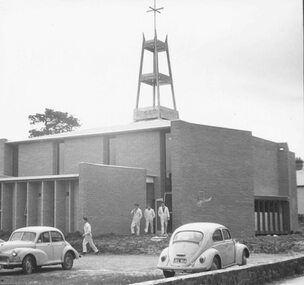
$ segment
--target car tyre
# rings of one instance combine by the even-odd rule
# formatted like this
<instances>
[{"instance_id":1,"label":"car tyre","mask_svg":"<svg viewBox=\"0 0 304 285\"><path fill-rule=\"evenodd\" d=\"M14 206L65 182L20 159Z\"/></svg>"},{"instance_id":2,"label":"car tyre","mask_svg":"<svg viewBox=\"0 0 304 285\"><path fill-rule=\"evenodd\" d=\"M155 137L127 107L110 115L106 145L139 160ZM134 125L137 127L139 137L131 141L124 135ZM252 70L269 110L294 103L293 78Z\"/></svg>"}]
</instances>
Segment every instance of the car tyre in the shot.
<instances>
[{"instance_id":1,"label":"car tyre","mask_svg":"<svg viewBox=\"0 0 304 285\"><path fill-rule=\"evenodd\" d=\"M25 256L22 262L22 268L24 273L27 274L32 274L34 267L34 260L32 256L28 255L26 256Z\"/></svg>"},{"instance_id":2,"label":"car tyre","mask_svg":"<svg viewBox=\"0 0 304 285\"><path fill-rule=\"evenodd\" d=\"M163 274L165 277L166 278L174 277L175 276L175 272L173 271L171 271L163 270Z\"/></svg>"},{"instance_id":3,"label":"car tyre","mask_svg":"<svg viewBox=\"0 0 304 285\"><path fill-rule=\"evenodd\" d=\"M65 270L69 270L72 269L73 265L74 257L72 253L71 252L67 252L64 257L64 260L62 264L62 268Z\"/></svg>"},{"instance_id":4,"label":"car tyre","mask_svg":"<svg viewBox=\"0 0 304 285\"><path fill-rule=\"evenodd\" d=\"M242 256L241 266L242 266L247 264L247 260L245 251L243 251Z\"/></svg>"},{"instance_id":5,"label":"car tyre","mask_svg":"<svg viewBox=\"0 0 304 285\"><path fill-rule=\"evenodd\" d=\"M218 257L214 257L212 263L210 270L211 270L211 271L220 269L220 263Z\"/></svg>"}]
</instances>

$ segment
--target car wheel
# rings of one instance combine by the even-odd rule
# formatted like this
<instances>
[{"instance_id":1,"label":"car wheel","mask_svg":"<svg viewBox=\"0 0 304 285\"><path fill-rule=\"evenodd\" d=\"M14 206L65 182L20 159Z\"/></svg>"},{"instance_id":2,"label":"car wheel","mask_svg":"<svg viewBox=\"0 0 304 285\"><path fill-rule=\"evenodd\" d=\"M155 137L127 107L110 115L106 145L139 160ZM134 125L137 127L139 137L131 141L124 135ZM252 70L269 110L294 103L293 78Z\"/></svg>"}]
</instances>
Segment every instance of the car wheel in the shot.
<instances>
[{"instance_id":1,"label":"car wheel","mask_svg":"<svg viewBox=\"0 0 304 285\"><path fill-rule=\"evenodd\" d=\"M247 264L247 260L245 251L243 251L242 255L242 259L241 266L242 266Z\"/></svg>"},{"instance_id":2,"label":"car wheel","mask_svg":"<svg viewBox=\"0 0 304 285\"><path fill-rule=\"evenodd\" d=\"M71 252L67 252L64 257L64 260L62 264L62 268L65 270L69 270L73 267L73 263L74 257Z\"/></svg>"},{"instance_id":3,"label":"car wheel","mask_svg":"<svg viewBox=\"0 0 304 285\"><path fill-rule=\"evenodd\" d=\"M34 266L34 261L32 256L29 255L25 256L25 257L22 262L22 268L24 273L27 274L32 274Z\"/></svg>"},{"instance_id":4,"label":"car wheel","mask_svg":"<svg viewBox=\"0 0 304 285\"><path fill-rule=\"evenodd\" d=\"M175 272L173 271L171 271L163 270L163 275L164 273L165 278L174 277L175 276Z\"/></svg>"},{"instance_id":5,"label":"car wheel","mask_svg":"<svg viewBox=\"0 0 304 285\"><path fill-rule=\"evenodd\" d=\"M210 270L216 270L220 269L220 265L218 257L214 257Z\"/></svg>"}]
</instances>

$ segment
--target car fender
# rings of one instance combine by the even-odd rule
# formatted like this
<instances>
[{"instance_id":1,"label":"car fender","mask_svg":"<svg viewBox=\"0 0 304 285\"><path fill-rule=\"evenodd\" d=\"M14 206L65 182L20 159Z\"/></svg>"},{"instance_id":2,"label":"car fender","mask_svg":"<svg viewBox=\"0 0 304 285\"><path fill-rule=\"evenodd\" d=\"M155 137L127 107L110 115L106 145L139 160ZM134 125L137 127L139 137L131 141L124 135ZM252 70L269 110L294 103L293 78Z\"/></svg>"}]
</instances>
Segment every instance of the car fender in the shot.
<instances>
[{"instance_id":1,"label":"car fender","mask_svg":"<svg viewBox=\"0 0 304 285\"><path fill-rule=\"evenodd\" d=\"M164 249L159 256L157 267L159 268L163 268L163 267L168 265L169 261L169 249L168 247ZM165 257L167 258L163 261L162 262L162 257L166 256Z\"/></svg>"},{"instance_id":2,"label":"car fender","mask_svg":"<svg viewBox=\"0 0 304 285\"><path fill-rule=\"evenodd\" d=\"M27 255L30 254L34 256L36 261L36 264L39 265L45 264L48 262L48 258L47 254L43 251L39 249L33 248L17 248L10 251L11 252L15 251L19 257L22 263L23 258Z\"/></svg>"},{"instance_id":3,"label":"car fender","mask_svg":"<svg viewBox=\"0 0 304 285\"><path fill-rule=\"evenodd\" d=\"M236 264L241 265L242 265L242 255L245 250L245 254L246 258L249 258L249 254L250 255L248 247L245 245L237 242L235 245L236 257Z\"/></svg>"},{"instance_id":4,"label":"car fender","mask_svg":"<svg viewBox=\"0 0 304 285\"><path fill-rule=\"evenodd\" d=\"M215 256L219 256L220 259L221 257L219 251L217 249L210 247L212 248L210 248L203 252L204 253L200 255L197 260L198 261L200 257L204 257L205 258L204 265L207 269L210 269L212 265L213 260Z\"/></svg>"},{"instance_id":5,"label":"car fender","mask_svg":"<svg viewBox=\"0 0 304 285\"><path fill-rule=\"evenodd\" d=\"M68 251L72 251L76 260L77 259L79 258L79 253L69 244L67 244L64 248L62 253L62 257L61 260L63 261L65 255Z\"/></svg>"}]
</instances>

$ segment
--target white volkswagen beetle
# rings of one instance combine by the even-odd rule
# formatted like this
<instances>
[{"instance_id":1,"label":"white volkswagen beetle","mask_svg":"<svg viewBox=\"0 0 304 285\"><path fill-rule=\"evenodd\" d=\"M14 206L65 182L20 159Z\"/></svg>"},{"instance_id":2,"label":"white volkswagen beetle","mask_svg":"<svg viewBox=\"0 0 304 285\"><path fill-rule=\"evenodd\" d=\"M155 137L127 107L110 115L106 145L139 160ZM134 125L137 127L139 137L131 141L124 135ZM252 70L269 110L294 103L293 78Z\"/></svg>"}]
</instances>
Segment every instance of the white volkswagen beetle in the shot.
<instances>
[{"instance_id":1,"label":"white volkswagen beetle","mask_svg":"<svg viewBox=\"0 0 304 285\"><path fill-rule=\"evenodd\" d=\"M64 236L61 231L53 227L37 226L32 227L26 227L15 230L11 235L8 241L0 244L0 266L6 269L11 269L17 267L22 267L25 274L31 274L34 268L38 268L42 266L61 264L63 269L68 270L72 268L74 259L79 259L79 254L64 238Z\"/></svg>"},{"instance_id":2,"label":"white volkswagen beetle","mask_svg":"<svg viewBox=\"0 0 304 285\"><path fill-rule=\"evenodd\" d=\"M246 246L233 240L229 231L225 226L214 223L190 223L182 226L175 230L169 242L169 247L165 248L160 255L157 267L163 270L164 277L173 277L176 272L196 272L220 269L237 264L240 265L245 265L249 256L249 250Z\"/></svg>"}]
</instances>

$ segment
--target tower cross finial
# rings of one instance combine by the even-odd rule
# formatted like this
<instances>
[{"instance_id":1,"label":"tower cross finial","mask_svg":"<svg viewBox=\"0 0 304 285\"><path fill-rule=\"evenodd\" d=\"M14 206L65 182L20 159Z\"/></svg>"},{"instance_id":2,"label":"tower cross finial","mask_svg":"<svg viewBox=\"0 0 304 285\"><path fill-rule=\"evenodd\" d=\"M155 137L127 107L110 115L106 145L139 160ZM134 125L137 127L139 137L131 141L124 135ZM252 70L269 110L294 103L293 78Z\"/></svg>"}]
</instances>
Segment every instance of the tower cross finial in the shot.
<instances>
[{"instance_id":1,"label":"tower cross finial","mask_svg":"<svg viewBox=\"0 0 304 285\"><path fill-rule=\"evenodd\" d=\"M153 12L154 14L154 31L156 31L156 13L160 13L158 14L162 13L159 11L164 9L163 7L159 8L156 7L156 0L154 0L154 7L149 6L150 10L146 11L149 12Z\"/></svg>"}]
</instances>

